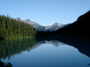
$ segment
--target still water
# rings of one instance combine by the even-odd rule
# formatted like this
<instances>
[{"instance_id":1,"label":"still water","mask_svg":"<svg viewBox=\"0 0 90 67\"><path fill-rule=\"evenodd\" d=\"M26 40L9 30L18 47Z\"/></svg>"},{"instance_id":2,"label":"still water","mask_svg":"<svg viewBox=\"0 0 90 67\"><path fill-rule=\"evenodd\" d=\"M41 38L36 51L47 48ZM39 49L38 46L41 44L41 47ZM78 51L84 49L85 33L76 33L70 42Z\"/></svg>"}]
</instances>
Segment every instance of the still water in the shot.
<instances>
[{"instance_id":1,"label":"still water","mask_svg":"<svg viewBox=\"0 0 90 67\"><path fill-rule=\"evenodd\" d=\"M59 41L43 41L45 42L40 42L36 44L31 48L27 48L27 49L20 52L14 54L9 57L4 58L4 59L2 58L1 60L6 63L8 62L12 64L12 67L90 67L90 57L81 52L76 48L70 45L63 43ZM29 44L28 42L27 44ZM17 51L16 49L15 51Z\"/></svg>"}]
</instances>

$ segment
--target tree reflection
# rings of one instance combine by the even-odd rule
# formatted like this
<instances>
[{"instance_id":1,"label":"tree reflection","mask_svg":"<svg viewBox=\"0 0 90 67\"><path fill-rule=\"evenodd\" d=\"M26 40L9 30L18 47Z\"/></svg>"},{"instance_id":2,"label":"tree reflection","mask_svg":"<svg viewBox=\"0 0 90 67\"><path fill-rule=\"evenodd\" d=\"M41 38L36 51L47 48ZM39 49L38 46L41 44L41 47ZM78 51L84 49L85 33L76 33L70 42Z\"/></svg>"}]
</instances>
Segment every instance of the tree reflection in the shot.
<instances>
[{"instance_id":1,"label":"tree reflection","mask_svg":"<svg viewBox=\"0 0 90 67\"><path fill-rule=\"evenodd\" d=\"M36 40L31 39L33 40L27 39L29 40L25 39L27 40L13 40L15 41L10 40L4 41L0 41L0 58L4 58L3 59L8 57L9 58L14 55L18 53L20 53L26 50L32 50L30 49L34 48L35 44L36 44Z\"/></svg>"},{"instance_id":2,"label":"tree reflection","mask_svg":"<svg viewBox=\"0 0 90 67\"><path fill-rule=\"evenodd\" d=\"M0 67L13 67L11 63L6 63L0 60Z\"/></svg>"}]
</instances>

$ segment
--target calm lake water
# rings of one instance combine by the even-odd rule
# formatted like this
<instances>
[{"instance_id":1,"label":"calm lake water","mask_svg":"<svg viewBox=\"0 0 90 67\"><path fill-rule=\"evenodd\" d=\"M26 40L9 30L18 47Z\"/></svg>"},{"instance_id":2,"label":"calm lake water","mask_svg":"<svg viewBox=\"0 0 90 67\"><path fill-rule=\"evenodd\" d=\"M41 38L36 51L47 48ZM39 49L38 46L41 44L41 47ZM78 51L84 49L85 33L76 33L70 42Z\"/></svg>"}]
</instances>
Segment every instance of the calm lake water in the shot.
<instances>
[{"instance_id":1,"label":"calm lake water","mask_svg":"<svg viewBox=\"0 0 90 67\"><path fill-rule=\"evenodd\" d=\"M11 63L12 65L12 67L90 67L90 57L89 57L83 53L82 53L76 48L67 44L63 43L59 41L43 41L45 42L40 42L35 45L31 48L27 48L27 49L20 52L14 54L9 57L2 59L1 60L6 63L7 62ZM27 44L29 44L28 42ZM12 52L14 52L13 50Z\"/></svg>"}]
</instances>

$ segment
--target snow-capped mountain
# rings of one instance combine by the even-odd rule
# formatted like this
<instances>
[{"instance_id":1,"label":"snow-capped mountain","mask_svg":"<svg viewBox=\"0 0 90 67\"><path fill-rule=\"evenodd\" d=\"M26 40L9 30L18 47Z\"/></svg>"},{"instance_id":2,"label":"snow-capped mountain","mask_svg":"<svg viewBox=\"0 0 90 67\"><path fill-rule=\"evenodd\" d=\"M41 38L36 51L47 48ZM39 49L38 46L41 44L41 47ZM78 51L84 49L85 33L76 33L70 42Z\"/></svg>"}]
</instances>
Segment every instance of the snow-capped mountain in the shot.
<instances>
[{"instance_id":1,"label":"snow-capped mountain","mask_svg":"<svg viewBox=\"0 0 90 67\"><path fill-rule=\"evenodd\" d=\"M55 31L63 27L64 25L65 24L55 23L54 24L46 26L45 29L47 31Z\"/></svg>"},{"instance_id":2,"label":"snow-capped mountain","mask_svg":"<svg viewBox=\"0 0 90 67\"><path fill-rule=\"evenodd\" d=\"M43 26L33 21L29 20L30 21L24 21L29 24L30 24L38 31L51 31L49 32L54 31L55 31L63 27L64 25L65 24L55 23L51 25Z\"/></svg>"}]
</instances>

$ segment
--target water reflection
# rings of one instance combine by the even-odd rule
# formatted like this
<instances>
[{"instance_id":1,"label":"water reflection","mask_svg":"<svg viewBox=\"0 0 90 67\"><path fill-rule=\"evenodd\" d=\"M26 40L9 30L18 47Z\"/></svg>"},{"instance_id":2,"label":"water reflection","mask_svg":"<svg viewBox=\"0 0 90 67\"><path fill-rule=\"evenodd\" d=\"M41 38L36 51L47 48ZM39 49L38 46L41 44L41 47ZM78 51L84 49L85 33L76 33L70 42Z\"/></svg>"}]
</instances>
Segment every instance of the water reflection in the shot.
<instances>
[{"instance_id":1,"label":"water reflection","mask_svg":"<svg viewBox=\"0 0 90 67\"><path fill-rule=\"evenodd\" d=\"M38 41L32 40L24 40L20 41L1 41L0 44L0 54L1 62L4 64L8 63L12 65L14 67L68 67L66 66L71 67L80 67L80 66L84 67L88 67L90 62L90 49L88 48L90 48L89 44L87 47L87 45L83 46L85 45L78 45L80 44L74 45L69 44L62 42L59 41L61 40L51 40L47 41L47 40L36 42Z\"/></svg>"},{"instance_id":2,"label":"water reflection","mask_svg":"<svg viewBox=\"0 0 90 67\"><path fill-rule=\"evenodd\" d=\"M26 50L32 50L30 49L34 48L36 41L34 40L13 40L15 41L9 40L5 40L7 41L0 41L0 58L8 58L6 57L10 58L10 56L12 56L16 54L20 53Z\"/></svg>"},{"instance_id":3,"label":"water reflection","mask_svg":"<svg viewBox=\"0 0 90 67\"><path fill-rule=\"evenodd\" d=\"M12 67L12 64L11 63L7 63L0 61L0 67Z\"/></svg>"},{"instance_id":4,"label":"water reflection","mask_svg":"<svg viewBox=\"0 0 90 67\"><path fill-rule=\"evenodd\" d=\"M59 36L55 35L52 37L53 36L48 36L46 37L42 35L42 38L40 38L40 35L37 35L37 40L40 41L50 41L54 40L62 42L72 46L76 48L82 53L83 53L89 57L90 57L90 40L89 36L87 37L83 37L85 36L81 37L73 35L57 35Z\"/></svg>"}]
</instances>

